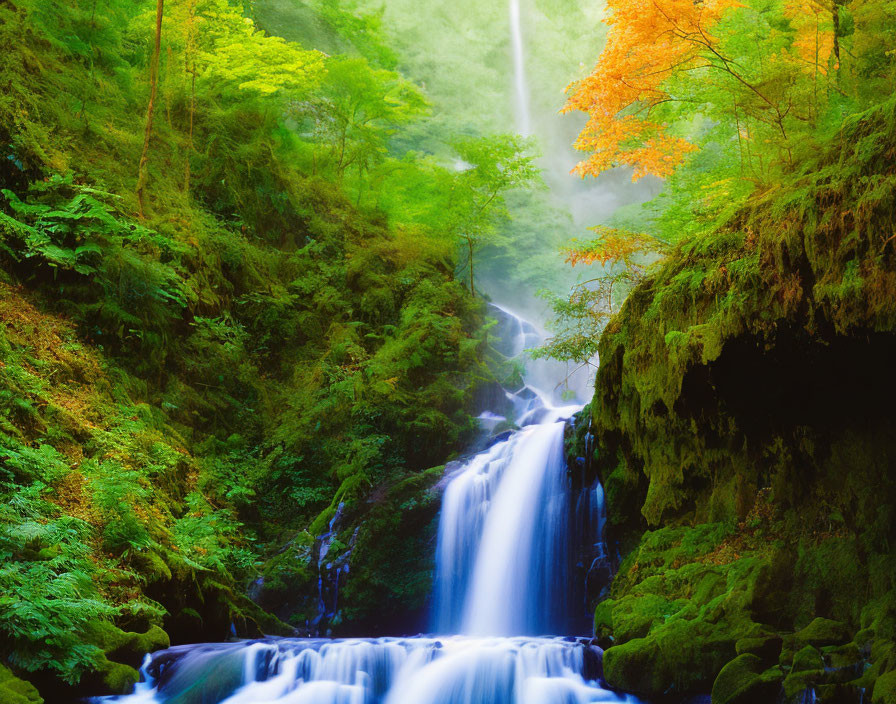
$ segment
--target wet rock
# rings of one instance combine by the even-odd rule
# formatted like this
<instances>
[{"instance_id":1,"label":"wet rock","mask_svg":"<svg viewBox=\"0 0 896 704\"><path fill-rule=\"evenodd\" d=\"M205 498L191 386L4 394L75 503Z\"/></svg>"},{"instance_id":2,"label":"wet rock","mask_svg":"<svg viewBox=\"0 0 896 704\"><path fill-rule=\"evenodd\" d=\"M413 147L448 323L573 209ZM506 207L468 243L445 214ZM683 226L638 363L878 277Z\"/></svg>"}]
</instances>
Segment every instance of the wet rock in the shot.
<instances>
[{"instance_id":1,"label":"wet rock","mask_svg":"<svg viewBox=\"0 0 896 704\"><path fill-rule=\"evenodd\" d=\"M780 689L783 674L779 668L764 670L762 659L754 654L746 653L740 655L723 667L713 684L712 693L712 704L751 704L761 702L772 702Z\"/></svg>"},{"instance_id":2,"label":"wet rock","mask_svg":"<svg viewBox=\"0 0 896 704\"><path fill-rule=\"evenodd\" d=\"M586 680L597 681L603 678L603 650L594 646L586 646L584 649L583 668L582 675Z\"/></svg>"},{"instance_id":3,"label":"wet rock","mask_svg":"<svg viewBox=\"0 0 896 704\"><path fill-rule=\"evenodd\" d=\"M726 626L709 624L702 621L682 619L668 622L654 634L611 647L605 651L603 660L605 680L613 687L648 697L691 694L709 690L722 667L736 656L734 638Z\"/></svg>"},{"instance_id":4,"label":"wet rock","mask_svg":"<svg viewBox=\"0 0 896 704\"><path fill-rule=\"evenodd\" d=\"M784 681L784 690L786 698L792 698L809 688L823 681L825 673L823 660L820 652L814 647L808 645L795 654L791 672Z\"/></svg>"},{"instance_id":5,"label":"wet rock","mask_svg":"<svg viewBox=\"0 0 896 704\"><path fill-rule=\"evenodd\" d=\"M844 623L824 618L818 617L803 629L796 633L796 639L801 644L810 645L818 648L831 645L838 645L848 642L851 638L850 629Z\"/></svg>"}]
</instances>

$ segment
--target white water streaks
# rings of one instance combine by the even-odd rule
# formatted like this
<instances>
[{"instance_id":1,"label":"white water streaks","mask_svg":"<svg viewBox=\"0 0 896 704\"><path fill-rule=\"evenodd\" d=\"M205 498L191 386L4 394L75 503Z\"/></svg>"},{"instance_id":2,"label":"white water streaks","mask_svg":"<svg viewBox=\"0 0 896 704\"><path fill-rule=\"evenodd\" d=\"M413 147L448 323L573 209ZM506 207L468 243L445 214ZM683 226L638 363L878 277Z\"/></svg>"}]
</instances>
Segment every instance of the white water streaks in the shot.
<instances>
[{"instance_id":1,"label":"white water streaks","mask_svg":"<svg viewBox=\"0 0 896 704\"><path fill-rule=\"evenodd\" d=\"M271 639L262 641L175 647L147 658L142 671L144 682L130 696L98 699L133 704L177 704L200 701L204 704L587 704L593 702L638 702L633 698L600 687L601 651L584 640L552 638L454 638L394 638L337 640L307 639Z\"/></svg>"},{"instance_id":2,"label":"white water streaks","mask_svg":"<svg viewBox=\"0 0 896 704\"><path fill-rule=\"evenodd\" d=\"M450 481L444 495L437 542L435 595L436 631L484 636L562 633L570 622L571 565L570 498L563 448L564 423L550 417L540 425L529 426L471 459Z\"/></svg>"},{"instance_id":3,"label":"white water streaks","mask_svg":"<svg viewBox=\"0 0 896 704\"><path fill-rule=\"evenodd\" d=\"M514 73L515 103L515 113L518 132L526 138L532 134L529 92L525 66L524 46L521 23L520 0L509 0L509 15Z\"/></svg>"}]
</instances>

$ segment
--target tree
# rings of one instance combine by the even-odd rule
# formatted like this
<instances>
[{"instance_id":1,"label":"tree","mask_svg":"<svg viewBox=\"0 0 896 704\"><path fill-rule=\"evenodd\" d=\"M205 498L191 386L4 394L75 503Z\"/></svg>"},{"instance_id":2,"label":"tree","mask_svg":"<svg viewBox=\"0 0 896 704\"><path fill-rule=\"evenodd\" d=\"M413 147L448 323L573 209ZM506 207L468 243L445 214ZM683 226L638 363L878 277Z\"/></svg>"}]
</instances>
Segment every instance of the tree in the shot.
<instances>
[{"instance_id":1,"label":"tree","mask_svg":"<svg viewBox=\"0 0 896 704\"><path fill-rule=\"evenodd\" d=\"M429 104L418 88L393 71L373 68L366 59L353 57L338 57L328 61L326 75L319 90L308 100L295 105L295 115L311 123L311 134L315 140L329 145L325 159L335 170L337 178L341 181L349 167L357 168L359 179L359 199L362 175L387 154L389 139L397 127L425 113Z\"/></svg>"},{"instance_id":2,"label":"tree","mask_svg":"<svg viewBox=\"0 0 896 704\"><path fill-rule=\"evenodd\" d=\"M517 135L499 135L491 137L470 138L458 141L453 146L459 159L457 172L453 179L449 208L453 221L453 230L467 249L469 270L470 291L475 297L474 268L474 251L486 241L494 239L497 221L508 215L503 197L508 191L534 185L540 181L540 169L535 165L533 156L526 153L527 142Z\"/></svg>"},{"instance_id":3,"label":"tree","mask_svg":"<svg viewBox=\"0 0 896 704\"><path fill-rule=\"evenodd\" d=\"M567 264L599 265L601 269L598 275L575 284L566 298L542 292L542 296L550 302L554 316L552 324L554 335L533 353L536 358L552 358L562 361L572 360L583 365L590 364L597 353L598 341L605 325L616 312L628 293L644 276L647 266L666 249L667 244L649 235L603 226L592 227L597 236L588 242L573 241L565 250Z\"/></svg>"},{"instance_id":4,"label":"tree","mask_svg":"<svg viewBox=\"0 0 896 704\"><path fill-rule=\"evenodd\" d=\"M162 25L164 10L164 0L157 0L154 41L153 49L150 61L150 96L147 108L143 147L138 167L138 174L136 192L140 217L144 217L144 194L146 183L146 174L150 141L152 136L153 120L157 90L160 49L161 47Z\"/></svg>"},{"instance_id":5,"label":"tree","mask_svg":"<svg viewBox=\"0 0 896 704\"><path fill-rule=\"evenodd\" d=\"M568 87L569 99L563 111L581 110L590 116L575 145L590 154L575 170L581 175L596 175L619 164L632 167L634 181L648 174L667 178L697 146L680 134L693 129L693 119L703 117L722 122L739 141L769 143L788 165L792 162L792 132L817 119L821 77L827 75L834 44L834 23L821 16L831 16L837 8L814 0L793 0L787 3L761 0L743 4L730 0L695 2L688 0L611 0L607 43L592 74ZM754 124L767 131L757 133Z\"/></svg>"}]
</instances>

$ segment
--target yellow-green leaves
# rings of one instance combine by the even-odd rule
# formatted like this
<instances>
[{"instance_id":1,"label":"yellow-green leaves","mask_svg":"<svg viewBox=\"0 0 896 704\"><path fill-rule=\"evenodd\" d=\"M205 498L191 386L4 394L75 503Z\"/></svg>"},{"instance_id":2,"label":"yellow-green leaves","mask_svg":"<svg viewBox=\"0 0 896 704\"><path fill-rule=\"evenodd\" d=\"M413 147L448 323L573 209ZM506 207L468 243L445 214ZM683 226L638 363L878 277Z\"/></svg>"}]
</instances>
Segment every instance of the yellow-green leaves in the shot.
<instances>
[{"instance_id":1,"label":"yellow-green leaves","mask_svg":"<svg viewBox=\"0 0 896 704\"><path fill-rule=\"evenodd\" d=\"M252 28L248 34L236 35L215 48L215 54L207 54L208 62L207 76L213 79L217 78L235 85L240 90L249 91L264 95L271 95L279 93L302 94L317 85L322 77L324 66L324 55L317 51L307 51L278 37L270 37Z\"/></svg>"},{"instance_id":2,"label":"yellow-green leaves","mask_svg":"<svg viewBox=\"0 0 896 704\"><path fill-rule=\"evenodd\" d=\"M267 35L256 27L252 20L243 16L225 0L209 0L198 5L197 12L200 21L199 42L202 49L202 61L205 65L203 77L230 85L240 90L254 92L261 95L271 95L279 93L302 94L315 87L322 78L325 58L321 52L305 50L298 44Z\"/></svg>"}]
</instances>

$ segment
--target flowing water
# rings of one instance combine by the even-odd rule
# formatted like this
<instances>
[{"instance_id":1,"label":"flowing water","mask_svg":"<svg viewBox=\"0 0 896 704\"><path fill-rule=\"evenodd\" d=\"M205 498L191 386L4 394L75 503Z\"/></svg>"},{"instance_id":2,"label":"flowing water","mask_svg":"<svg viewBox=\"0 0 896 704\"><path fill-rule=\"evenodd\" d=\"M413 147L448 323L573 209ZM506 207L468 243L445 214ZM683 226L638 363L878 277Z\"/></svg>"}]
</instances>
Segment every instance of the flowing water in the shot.
<instances>
[{"instance_id":1,"label":"flowing water","mask_svg":"<svg viewBox=\"0 0 896 704\"><path fill-rule=\"evenodd\" d=\"M520 0L509 0L509 15L514 74L515 106L515 112L517 120L517 131L523 136L529 137L532 133L529 93L525 64L524 45L522 31Z\"/></svg>"},{"instance_id":2,"label":"flowing water","mask_svg":"<svg viewBox=\"0 0 896 704\"><path fill-rule=\"evenodd\" d=\"M567 467L563 437L570 418L580 410L588 375L569 380L565 366L547 362L528 362L522 387L505 390L500 408L485 409L480 417L485 431L512 423L517 429L492 439L491 445L459 466L446 478L437 542L432 625L434 635L401 638L351 639L276 638L228 643L178 646L146 656L134 694L94 699L139 704L584 704L592 702L637 702L635 698L602 687L602 652L588 636L574 637L565 634L591 632L587 603L610 576L602 539L603 491L599 484L588 485L586 470ZM518 131L524 135L532 133L519 0L508 0ZM507 309L495 306L505 355L512 358L541 343L543 336L535 326ZM327 590L322 578L320 592L323 612L336 609L337 589ZM556 389L565 378L565 391L580 401L565 403ZM330 542L322 539L318 562L323 562Z\"/></svg>"},{"instance_id":3,"label":"flowing water","mask_svg":"<svg viewBox=\"0 0 896 704\"><path fill-rule=\"evenodd\" d=\"M508 406L520 428L460 465L446 480L436 551L433 628L438 635L368 639L275 638L229 643L178 646L148 655L141 670L142 680L133 695L96 699L134 704L584 704L592 702L636 702L633 697L613 692L601 685L602 652L588 636L572 637L564 634L590 632L584 589L587 567L602 556L603 494L599 484L589 486L568 470L563 441L568 419L582 407L578 404L562 405L553 388L539 388L528 383L516 390L506 390ZM512 356L541 342L537 328L507 310L495 308L504 330L504 351Z\"/></svg>"}]
</instances>

